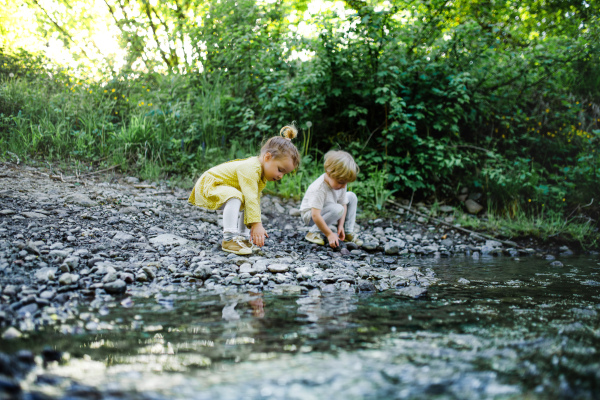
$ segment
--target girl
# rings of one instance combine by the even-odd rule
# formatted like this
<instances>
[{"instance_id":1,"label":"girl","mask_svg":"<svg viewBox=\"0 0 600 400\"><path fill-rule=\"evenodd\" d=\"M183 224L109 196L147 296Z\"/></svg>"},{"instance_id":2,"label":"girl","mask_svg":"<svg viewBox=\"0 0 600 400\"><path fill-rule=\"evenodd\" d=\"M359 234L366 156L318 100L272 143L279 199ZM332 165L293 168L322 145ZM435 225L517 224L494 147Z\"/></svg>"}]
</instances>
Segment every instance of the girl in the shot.
<instances>
[{"instance_id":1,"label":"girl","mask_svg":"<svg viewBox=\"0 0 600 400\"><path fill-rule=\"evenodd\" d=\"M223 209L223 233L222 250L240 255L247 255L252 253L253 245L248 239L248 227L250 227L250 236L254 244L263 247L265 239L268 235L261 222L260 195L266 185L266 181L278 181L286 174L297 168L300 162L299 152L290 140L297 136L297 130L293 125L283 127L280 131L280 136L271 137L262 147L258 157L230 161L216 166L203 173L197 182L188 200L191 204L211 209Z\"/></svg>"}]
</instances>

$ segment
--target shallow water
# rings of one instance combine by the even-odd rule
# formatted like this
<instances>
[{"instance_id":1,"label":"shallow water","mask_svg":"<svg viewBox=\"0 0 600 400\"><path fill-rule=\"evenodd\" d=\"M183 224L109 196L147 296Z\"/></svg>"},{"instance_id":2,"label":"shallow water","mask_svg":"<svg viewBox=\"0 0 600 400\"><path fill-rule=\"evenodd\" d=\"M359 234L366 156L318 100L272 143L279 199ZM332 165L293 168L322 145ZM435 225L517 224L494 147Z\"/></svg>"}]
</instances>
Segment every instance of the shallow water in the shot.
<instances>
[{"instance_id":1,"label":"shallow water","mask_svg":"<svg viewBox=\"0 0 600 400\"><path fill-rule=\"evenodd\" d=\"M596 255L563 258L564 267L551 267L549 261L529 257L516 261L507 257L431 259L413 260L411 265L434 269L442 284L429 288L429 296L414 301L393 293L311 293L301 296L180 290L151 295L143 291L130 298L82 307L78 317L21 340L1 343L0 351L11 353L20 348L38 351L47 345L69 354L69 362L37 368L22 385L27 393L42 392L55 397L76 397L77 393L100 394L106 398L245 399L401 399L560 398L596 399L600 394L600 260Z\"/></svg>"}]
</instances>

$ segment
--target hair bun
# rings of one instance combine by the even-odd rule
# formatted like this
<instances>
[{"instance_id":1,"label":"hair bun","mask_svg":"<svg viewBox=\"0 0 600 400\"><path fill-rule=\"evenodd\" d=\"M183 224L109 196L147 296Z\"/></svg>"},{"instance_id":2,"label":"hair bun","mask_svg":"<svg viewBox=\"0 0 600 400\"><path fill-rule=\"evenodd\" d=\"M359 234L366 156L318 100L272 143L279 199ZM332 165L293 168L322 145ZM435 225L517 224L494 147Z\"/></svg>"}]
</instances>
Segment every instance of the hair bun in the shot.
<instances>
[{"instance_id":1,"label":"hair bun","mask_svg":"<svg viewBox=\"0 0 600 400\"><path fill-rule=\"evenodd\" d=\"M280 135L290 140L294 139L296 137L298 133L297 128L293 125L288 125L283 127L280 131Z\"/></svg>"}]
</instances>

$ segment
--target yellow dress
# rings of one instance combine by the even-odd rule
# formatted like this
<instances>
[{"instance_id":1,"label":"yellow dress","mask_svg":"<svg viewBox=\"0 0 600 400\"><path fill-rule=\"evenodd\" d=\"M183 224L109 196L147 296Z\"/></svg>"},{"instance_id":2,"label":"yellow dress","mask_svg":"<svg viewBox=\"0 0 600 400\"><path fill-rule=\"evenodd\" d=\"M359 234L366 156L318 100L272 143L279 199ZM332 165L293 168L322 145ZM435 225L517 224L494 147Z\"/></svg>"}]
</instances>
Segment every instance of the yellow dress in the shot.
<instances>
[{"instance_id":1,"label":"yellow dress","mask_svg":"<svg viewBox=\"0 0 600 400\"><path fill-rule=\"evenodd\" d=\"M242 209L244 209L244 222L247 226L256 222L261 222L260 195L266 185L266 180L262 177L262 167L257 156L251 158L230 161L216 166L204 172L195 185L189 197L188 202L194 205L211 209L219 209L228 199L237 198L242 202Z\"/></svg>"}]
</instances>

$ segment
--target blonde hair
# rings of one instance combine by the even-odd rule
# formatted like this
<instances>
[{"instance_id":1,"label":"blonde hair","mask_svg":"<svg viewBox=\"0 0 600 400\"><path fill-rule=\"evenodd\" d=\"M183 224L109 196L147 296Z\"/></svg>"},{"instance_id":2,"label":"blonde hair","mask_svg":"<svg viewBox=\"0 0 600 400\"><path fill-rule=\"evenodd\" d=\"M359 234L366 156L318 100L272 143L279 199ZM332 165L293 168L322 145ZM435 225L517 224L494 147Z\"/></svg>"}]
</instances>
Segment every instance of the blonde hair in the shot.
<instances>
[{"instance_id":1,"label":"blonde hair","mask_svg":"<svg viewBox=\"0 0 600 400\"><path fill-rule=\"evenodd\" d=\"M300 155L296 147L291 141L293 139L297 136L298 132L296 127L293 124L282 127L280 131L280 136L276 136L272 137L265 142L261 149L260 155L262 156L268 152L276 159L287 156L291 158L296 169L300 163Z\"/></svg>"},{"instance_id":2,"label":"blonde hair","mask_svg":"<svg viewBox=\"0 0 600 400\"><path fill-rule=\"evenodd\" d=\"M352 156L347 152L339 150L332 150L325 154L324 168L328 175L335 180L348 183L349 182L354 182L360 170Z\"/></svg>"}]
</instances>

